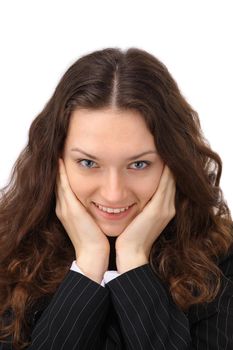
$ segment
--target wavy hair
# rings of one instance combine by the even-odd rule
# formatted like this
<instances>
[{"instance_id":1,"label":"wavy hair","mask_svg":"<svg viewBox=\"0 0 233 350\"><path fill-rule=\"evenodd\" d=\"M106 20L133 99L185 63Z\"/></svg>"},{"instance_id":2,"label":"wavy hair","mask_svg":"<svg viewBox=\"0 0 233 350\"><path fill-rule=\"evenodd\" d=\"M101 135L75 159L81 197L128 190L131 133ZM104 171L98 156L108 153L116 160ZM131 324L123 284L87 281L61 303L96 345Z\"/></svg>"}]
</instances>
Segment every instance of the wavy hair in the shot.
<instances>
[{"instance_id":1,"label":"wavy hair","mask_svg":"<svg viewBox=\"0 0 233 350\"><path fill-rule=\"evenodd\" d=\"M44 296L53 295L66 274L75 255L74 249L64 228L55 213L56 200L55 195L56 178L58 169L58 159L63 150L71 114L76 108L98 109L109 107L127 110L131 108L140 112L154 138L157 151L176 177L176 215L162 233L152 248L149 261L152 268L167 285L175 303L184 311L192 305L213 300L220 289L221 272L217 265L218 257L228 252L233 240L231 229L232 221L230 211L224 199L219 185L222 169L221 158L210 147L202 133L198 115L192 108L182 95L175 81L164 64L147 52L134 47L124 51L117 48L107 48L87 54L76 61L65 73L58 84L54 93L41 112L33 121L30 127L28 143L14 164L9 183L1 190L0 211L0 316L12 309L13 317L6 323L1 322L1 340L11 335L16 349L23 349L29 338L29 325L26 316L35 303Z\"/></svg>"}]
</instances>

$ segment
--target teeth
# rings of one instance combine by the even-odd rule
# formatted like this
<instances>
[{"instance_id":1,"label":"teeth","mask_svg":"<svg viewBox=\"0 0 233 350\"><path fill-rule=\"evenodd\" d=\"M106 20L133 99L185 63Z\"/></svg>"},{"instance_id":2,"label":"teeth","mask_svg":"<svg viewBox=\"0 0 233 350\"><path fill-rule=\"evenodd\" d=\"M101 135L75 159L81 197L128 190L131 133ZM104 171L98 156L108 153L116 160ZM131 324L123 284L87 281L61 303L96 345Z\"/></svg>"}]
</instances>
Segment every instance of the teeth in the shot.
<instances>
[{"instance_id":1,"label":"teeth","mask_svg":"<svg viewBox=\"0 0 233 350\"><path fill-rule=\"evenodd\" d=\"M129 206L125 208L119 208L117 209L104 207L95 203L96 206L101 210L105 212L112 213L118 213L126 211L129 207Z\"/></svg>"}]
</instances>

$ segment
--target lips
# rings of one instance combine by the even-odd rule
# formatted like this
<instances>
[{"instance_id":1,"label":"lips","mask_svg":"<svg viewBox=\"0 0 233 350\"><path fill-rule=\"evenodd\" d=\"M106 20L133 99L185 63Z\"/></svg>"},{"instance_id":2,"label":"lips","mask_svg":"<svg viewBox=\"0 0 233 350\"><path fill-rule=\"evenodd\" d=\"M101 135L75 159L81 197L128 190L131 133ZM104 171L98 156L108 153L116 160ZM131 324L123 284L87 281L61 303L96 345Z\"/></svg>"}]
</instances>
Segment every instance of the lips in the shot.
<instances>
[{"instance_id":1,"label":"lips","mask_svg":"<svg viewBox=\"0 0 233 350\"><path fill-rule=\"evenodd\" d=\"M96 214L96 215L109 220L119 220L124 218L128 216L130 213L134 204L130 206L129 207L128 209L122 212L118 213L109 213L98 208L96 204L93 201L93 207ZM121 208L123 208L122 206Z\"/></svg>"},{"instance_id":2,"label":"lips","mask_svg":"<svg viewBox=\"0 0 233 350\"><path fill-rule=\"evenodd\" d=\"M103 205L96 202L93 202L95 205L99 207L99 206L102 207L110 209L124 209L129 208L134 204L129 205L125 205L114 207L106 205Z\"/></svg>"}]
</instances>

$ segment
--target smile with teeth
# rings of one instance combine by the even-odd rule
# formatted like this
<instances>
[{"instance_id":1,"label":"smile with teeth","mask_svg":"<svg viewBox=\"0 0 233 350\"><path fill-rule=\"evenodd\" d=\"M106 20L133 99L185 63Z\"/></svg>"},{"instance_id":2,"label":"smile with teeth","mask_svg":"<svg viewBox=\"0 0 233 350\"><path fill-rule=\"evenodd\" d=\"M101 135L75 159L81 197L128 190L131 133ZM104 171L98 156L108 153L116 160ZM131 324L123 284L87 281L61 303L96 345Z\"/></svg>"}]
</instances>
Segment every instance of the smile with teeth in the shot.
<instances>
[{"instance_id":1,"label":"smile with teeth","mask_svg":"<svg viewBox=\"0 0 233 350\"><path fill-rule=\"evenodd\" d=\"M94 203L100 210L108 213L112 213L117 214L125 211L131 206L128 206L124 208L116 208L118 209L104 207L95 203Z\"/></svg>"}]
</instances>

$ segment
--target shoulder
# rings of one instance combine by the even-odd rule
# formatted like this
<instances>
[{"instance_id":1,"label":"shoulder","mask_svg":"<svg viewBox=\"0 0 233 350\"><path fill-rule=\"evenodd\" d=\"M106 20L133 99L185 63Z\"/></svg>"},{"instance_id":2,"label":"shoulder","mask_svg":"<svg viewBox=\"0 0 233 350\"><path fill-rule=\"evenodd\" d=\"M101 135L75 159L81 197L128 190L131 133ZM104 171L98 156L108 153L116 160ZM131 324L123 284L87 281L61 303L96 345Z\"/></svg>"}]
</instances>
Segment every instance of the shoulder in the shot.
<instances>
[{"instance_id":1,"label":"shoulder","mask_svg":"<svg viewBox=\"0 0 233 350\"><path fill-rule=\"evenodd\" d=\"M222 255L222 256L218 258L218 262L217 263L219 267L223 274L224 275L227 277L233 277L233 245L226 255Z\"/></svg>"},{"instance_id":2,"label":"shoulder","mask_svg":"<svg viewBox=\"0 0 233 350\"><path fill-rule=\"evenodd\" d=\"M217 258L217 262L216 262L222 273L221 278L221 284L220 289L217 295L214 300L208 303L200 304L191 306L188 313L189 320L191 324L195 323L203 319L207 319L211 317L219 317L216 315L223 314L225 318L229 313L233 316L233 306L232 302L233 288L233 246L227 254Z\"/></svg>"}]
</instances>

